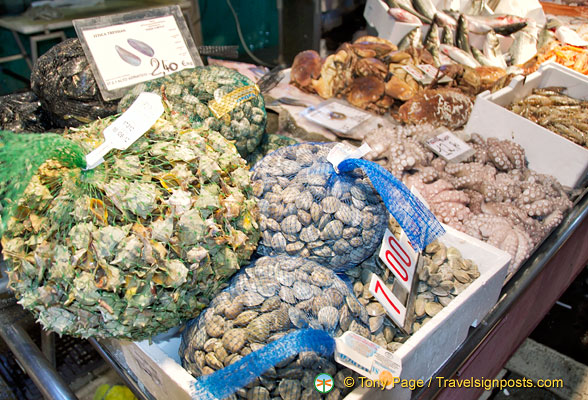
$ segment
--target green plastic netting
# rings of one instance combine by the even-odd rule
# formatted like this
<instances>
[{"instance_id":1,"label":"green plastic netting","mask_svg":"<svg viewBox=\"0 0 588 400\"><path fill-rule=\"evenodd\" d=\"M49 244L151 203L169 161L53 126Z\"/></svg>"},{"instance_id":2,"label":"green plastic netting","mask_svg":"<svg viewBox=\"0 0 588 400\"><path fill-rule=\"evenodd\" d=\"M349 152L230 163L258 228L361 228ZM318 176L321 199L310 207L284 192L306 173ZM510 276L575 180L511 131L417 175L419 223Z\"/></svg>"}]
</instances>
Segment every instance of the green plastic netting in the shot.
<instances>
[{"instance_id":1,"label":"green plastic netting","mask_svg":"<svg viewBox=\"0 0 588 400\"><path fill-rule=\"evenodd\" d=\"M119 111L126 110L139 94L146 91L160 94L166 101L172 112L189 116L194 127L203 126L218 131L226 138L234 142L241 156L245 158L259 146L265 128L266 116L264 100L257 87L250 79L229 68L218 66L206 66L181 71L149 82L139 84L129 91L121 100L119 104Z\"/></svg>"},{"instance_id":2,"label":"green plastic netting","mask_svg":"<svg viewBox=\"0 0 588 400\"><path fill-rule=\"evenodd\" d=\"M84 127L68 130L63 137L55 135L15 135L2 132L0 152L0 187L3 223L7 226L3 233L2 243L11 286L21 305L33 312L46 329L69 335L142 339L176 326L184 319L196 316L225 285L227 280L249 259L259 238L256 204L251 193L250 172L233 145L216 132L205 129L193 129L187 120L173 117L166 112L147 133L125 151L112 151L106 157L105 162L93 170L83 172L84 156L102 142L102 132L115 118L102 119Z\"/></svg>"}]
</instances>

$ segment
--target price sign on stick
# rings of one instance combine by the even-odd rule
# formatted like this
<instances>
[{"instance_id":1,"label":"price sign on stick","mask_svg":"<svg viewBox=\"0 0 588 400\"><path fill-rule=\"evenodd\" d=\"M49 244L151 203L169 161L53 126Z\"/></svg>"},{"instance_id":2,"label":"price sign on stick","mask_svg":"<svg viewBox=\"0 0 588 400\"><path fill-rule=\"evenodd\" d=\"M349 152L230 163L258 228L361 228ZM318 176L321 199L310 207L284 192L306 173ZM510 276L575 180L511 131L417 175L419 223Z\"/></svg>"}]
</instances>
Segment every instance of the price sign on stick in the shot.
<instances>
[{"instance_id":1,"label":"price sign on stick","mask_svg":"<svg viewBox=\"0 0 588 400\"><path fill-rule=\"evenodd\" d=\"M395 277L393 290L387 287L382 280L375 275L372 275L369 289L372 294L382 305L390 317L398 327L408 333L410 325L412 324L412 312L410 312L414 306L414 297L416 294L416 288L417 280L415 279L416 273L423 263L421 256L413 249L404 231L398 239L387 228L386 230L379 253L379 258Z\"/></svg>"}]
</instances>

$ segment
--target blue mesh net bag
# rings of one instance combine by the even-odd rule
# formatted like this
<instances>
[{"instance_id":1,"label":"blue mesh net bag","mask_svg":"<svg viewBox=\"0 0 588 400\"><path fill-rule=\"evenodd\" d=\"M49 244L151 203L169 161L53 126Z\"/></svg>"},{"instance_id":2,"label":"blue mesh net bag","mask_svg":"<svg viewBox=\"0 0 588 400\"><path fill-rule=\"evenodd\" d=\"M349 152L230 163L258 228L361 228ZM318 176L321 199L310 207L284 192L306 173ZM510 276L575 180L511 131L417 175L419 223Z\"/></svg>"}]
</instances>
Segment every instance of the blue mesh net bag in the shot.
<instances>
[{"instance_id":1,"label":"blue mesh net bag","mask_svg":"<svg viewBox=\"0 0 588 400\"><path fill-rule=\"evenodd\" d=\"M374 252L380 244L388 222L388 211L397 219L414 246L420 250L445 231L429 210L396 178L377 164L362 159L348 159L338 165L339 173L326 158L336 143L305 143L282 148L269 154L254 166L253 188L261 214L260 229L263 235L257 251L263 255L284 254L303 257L335 270L345 270L357 265Z\"/></svg>"},{"instance_id":2,"label":"blue mesh net bag","mask_svg":"<svg viewBox=\"0 0 588 400\"><path fill-rule=\"evenodd\" d=\"M334 346L333 339L349 329L368 338L372 337L367 325L368 311L359 303L346 284L331 270L307 260L285 256L261 257L241 272L232 280L229 288L217 296L199 317L189 323L182 335L180 354L183 366L197 378L195 398L204 399L239 398L270 398L297 399L318 394L313 387L314 378L321 372L342 378L351 374L348 370L340 373L332 357ZM331 395L335 400L346 393L344 384Z\"/></svg>"}]
</instances>

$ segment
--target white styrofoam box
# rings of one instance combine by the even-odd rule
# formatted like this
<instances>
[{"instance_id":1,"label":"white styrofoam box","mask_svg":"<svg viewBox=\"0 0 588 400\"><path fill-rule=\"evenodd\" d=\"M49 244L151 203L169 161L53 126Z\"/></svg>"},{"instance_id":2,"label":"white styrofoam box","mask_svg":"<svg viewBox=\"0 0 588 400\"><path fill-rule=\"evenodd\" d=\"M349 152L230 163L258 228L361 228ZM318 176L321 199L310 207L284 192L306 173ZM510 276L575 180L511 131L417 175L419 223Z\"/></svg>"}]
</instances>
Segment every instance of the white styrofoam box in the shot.
<instances>
[{"instance_id":1,"label":"white styrofoam box","mask_svg":"<svg viewBox=\"0 0 588 400\"><path fill-rule=\"evenodd\" d=\"M364 10L364 17L371 26L377 30L379 37L386 39L397 45L403 37L416 27L421 25L396 21L388 12L389 7L383 0L367 0Z\"/></svg>"},{"instance_id":2,"label":"white styrofoam box","mask_svg":"<svg viewBox=\"0 0 588 400\"><path fill-rule=\"evenodd\" d=\"M553 62L542 64L538 71L525 77L519 76L515 77L509 86L494 93L487 91L482 93L477 96L470 118L465 128L465 133L477 133L487 138L494 137L513 140L524 148L530 168L540 173L552 175L560 181L564 186L575 187L581 184L588 172L588 150L557 134L536 124L529 120L506 109L509 104L520 100L531 93L533 89L552 86L563 86L567 88L566 94L572 97L584 100L588 99L588 78L582 74Z\"/></svg>"},{"instance_id":3,"label":"white styrofoam box","mask_svg":"<svg viewBox=\"0 0 588 400\"><path fill-rule=\"evenodd\" d=\"M403 37L416 27L421 26L423 40L429 29L429 25L421 25L396 21L388 12L389 7L383 0L367 0L364 10L364 17L369 24L378 32L378 36L388 40L397 45ZM468 38L471 45L482 50L486 35L475 34L470 32ZM513 40L510 36L506 37L498 34L502 52L506 52L512 44Z\"/></svg>"},{"instance_id":4,"label":"white styrofoam box","mask_svg":"<svg viewBox=\"0 0 588 400\"><path fill-rule=\"evenodd\" d=\"M487 313L497 300L505 278L510 258L508 254L445 225L447 234L440 239L445 245L458 248L465 259L472 259L477 265L481 275L447 306L409 338L395 353L402 361L401 379L428 379L449 357L465 339L470 326L475 326ZM139 342L119 341L126 363L151 394L158 399L190 400L189 387L195 380L186 370L181 367L178 352L180 344L179 329L175 328L170 331L152 338L152 344L147 340ZM410 390L398 388L387 391L362 389L357 389L347 396L345 400L366 399L410 399Z\"/></svg>"},{"instance_id":5,"label":"white styrofoam box","mask_svg":"<svg viewBox=\"0 0 588 400\"><path fill-rule=\"evenodd\" d=\"M421 379L426 382L443 364L466 338L470 326L476 326L497 301L505 278L511 257L507 253L443 224L448 233L439 240L447 246L452 246L459 249L464 258L473 260L478 266L480 276L447 306L409 338L395 353L402 361L401 379ZM355 400L363 398L373 400L407 400L411 398L410 388L395 387L389 391L356 389L344 399Z\"/></svg>"}]
</instances>

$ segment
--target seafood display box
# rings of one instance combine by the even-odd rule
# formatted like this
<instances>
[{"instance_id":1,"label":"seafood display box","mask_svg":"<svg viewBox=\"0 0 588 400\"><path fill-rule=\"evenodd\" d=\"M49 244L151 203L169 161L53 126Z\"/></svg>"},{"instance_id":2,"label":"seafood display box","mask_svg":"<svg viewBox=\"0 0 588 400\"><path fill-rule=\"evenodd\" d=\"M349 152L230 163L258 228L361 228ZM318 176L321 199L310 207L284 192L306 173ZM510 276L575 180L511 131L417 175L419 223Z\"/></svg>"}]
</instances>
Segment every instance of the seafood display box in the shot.
<instances>
[{"instance_id":1,"label":"seafood display box","mask_svg":"<svg viewBox=\"0 0 588 400\"><path fill-rule=\"evenodd\" d=\"M364 10L364 17L370 26L376 30L379 37L386 39L395 44L399 43L403 37L416 27L421 26L422 34L424 38L429 29L430 25L420 25L411 23L396 21L395 18L388 14L389 6L382 0L367 0ZM468 36L470 44L480 49L483 45L486 36L475 34L470 32ZM506 52L513 43L513 38L498 35L502 51ZM436 1L432 2L437 6Z\"/></svg>"},{"instance_id":2,"label":"seafood display box","mask_svg":"<svg viewBox=\"0 0 588 400\"><path fill-rule=\"evenodd\" d=\"M588 77L568 68L552 62L542 64L538 71L525 77L521 76L515 77L510 85L494 93L487 91L482 93L477 96L469 121L465 128L466 133L477 133L487 138L492 137L513 140L524 148L530 168L540 173L552 175L564 185L572 188L580 186L588 174L588 150L527 119L512 112L505 108L512 103L520 100L531 93L533 89L553 86L566 87L566 94L577 99L588 100Z\"/></svg>"},{"instance_id":3,"label":"seafood display box","mask_svg":"<svg viewBox=\"0 0 588 400\"><path fill-rule=\"evenodd\" d=\"M507 270L510 259L508 254L445 225L446 235L440 239L446 246L453 246L460 250L464 258L472 259L478 266L481 275L428 323L411 336L412 337L395 352L402 360L402 378L427 379L441 366L465 339L470 326L476 326L497 301ZM151 343L147 340L137 342L119 341L120 347L129 368L146 387L149 392L157 398L190 399L189 388L194 379L186 370L181 367L178 352L181 338L176 327L169 332L153 337ZM396 388L391 391L374 390L368 393L365 389L359 388L347 396L345 400L374 399L410 399L411 392L407 389Z\"/></svg>"}]
</instances>

